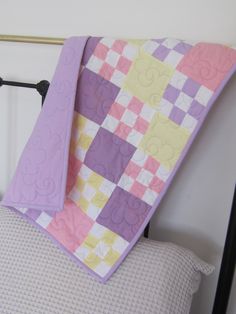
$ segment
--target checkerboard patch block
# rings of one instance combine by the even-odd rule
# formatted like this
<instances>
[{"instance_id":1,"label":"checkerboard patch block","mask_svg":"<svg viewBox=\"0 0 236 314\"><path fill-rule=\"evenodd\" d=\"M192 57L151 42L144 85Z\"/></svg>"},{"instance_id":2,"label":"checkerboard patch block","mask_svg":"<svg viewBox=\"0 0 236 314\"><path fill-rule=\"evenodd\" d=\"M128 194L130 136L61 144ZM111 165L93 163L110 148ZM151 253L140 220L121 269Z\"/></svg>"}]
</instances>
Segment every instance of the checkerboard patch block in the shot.
<instances>
[{"instance_id":1,"label":"checkerboard patch block","mask_svg":"<svg viewBox=\"0 0 236 314\"><path fill-rule=\"evenodd\" d=\"M152 206L163 189L168 178L171 173L163 166L157 160L151 156L146 154L141 150L137 149L126 168L118 184L122 188L127 191L139 198L148 204Z\"/></svg>"},{"instance_id":2,"label":"checkerboard patch block","mask_svg":"<svg viewBox=\"0 0 236 314\"><path fill-rule=\"evenodd\" d=\"M81 167L79 172L77 176L76 182L74 186L68 196L71 200L85 212L91 219L96 220L96 219L107 202L112 193L115 188L115 184L104 178L83 164Z\"/></svg>"},{"instance_id":3,"label":"checkerboard patch block","mask_svg":"<svg viewBox=\"0 0 236 314\"><path fill-rule=\"evenodd\" d=\"M77 249L74 254L77 258L81 261L96 273L102 277L103 277L110 271L112 267L118 260L128 246L129 242L107 228L95 222L88 235L85 239L83 243Z\"/></svg>"},{"instance_id":4,"label":"checkerboard patch block","mask_svg":"<svg viewBox=\"0 0 236 314\"><path fill-rule=\"evenodd\" d=\"M99 125L93 121L84 117L83 115L79 114L75 111L74 113L72 130L71 134L70 153L71 154L77 158L80 162L83 162L85 158L86 153L92 142L99 129Z\"/></svg>"},{"instance_id":5,"label":"checkerboard patch block","mask_svg":"<svg viewBox=\"0 0 236 314\"><path fill-rule=\"evenodd\" d=\"M145 104L136 97L130 93L123 90L121 90L117 96L108 113L102 125L104 128L120 137L136 147L138 146L143 136L147 130L150 122L156 111L149 106Z\"/></svg>"},{"instance_id":6,"label":"checkerboard patch block","mask_svg":"<svg viewBox=\"0 0 236 314\"><path fill-rule=\"evenodd\" d=\"M138 48L134 46L123 40L117 40L110 38L102 38L96 47L86 66L89 69L119 87L121 87L126 76L132 64L132 62L138 53Z\"/></svg>"}]
</instances>

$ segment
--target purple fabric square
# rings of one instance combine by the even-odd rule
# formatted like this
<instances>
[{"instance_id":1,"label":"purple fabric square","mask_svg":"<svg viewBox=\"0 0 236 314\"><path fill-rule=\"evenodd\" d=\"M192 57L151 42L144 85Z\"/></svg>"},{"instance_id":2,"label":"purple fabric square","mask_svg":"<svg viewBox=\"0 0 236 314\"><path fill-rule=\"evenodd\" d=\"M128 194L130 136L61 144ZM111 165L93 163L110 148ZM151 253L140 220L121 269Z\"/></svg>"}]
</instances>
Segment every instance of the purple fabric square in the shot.
<instances>
[{"instance_id":1,"label":"purple fabric square","mask_svg":"<svg viewBox=\"0 0 236 314\"><path fill-rule=\"evenodd\" d=\"M169 117L171 120L180 125L182 122L185 116L185 112L181 110L181 109L177 107L173 107L173 108Z\"/></svg>"},{"instance_id":2,"label":"purple fabric square","mask_svg":"<svg viewBox=\"0 0 236 314\"><path fill-rule=\"evenodd\" d=\"M164 61L168 54L169 54L170 51L171 50L166 47L161 45L154 51L153 56L154 56L158 59L162 61Z\"/></svg>"},{"instance_id":3,"label":"purple fabric square","mask_svg":"<svg viewBox=\"0 0 236 314\"><path fill-rule=\"evenodd\" d=\"M82 65L86 65L89 59L93 53L98 43L102 38L103 37L90 37L87 42L85 47L83 56L82 61Z\"/></svg>"},{"instance_id":4,"label":"purple fabric square","mask_svg":"<svg viewBox=\"0 0 236 314\"><path fill-rule=\"evenodd\" d=\"M82 72L79 79L76 98L75 103L75 110L77 111L89 119L101 125L106 116L120 89L116 86L110 82L106 80L100 76L85 68Z\"/></svg>"},{"instance_id":5,"label":"purple fabric square","mask_svg":"<svg viewBox=\"0 0 236 314\"><path fill-rule=\"evenodd\" d=\"M177 44L174 48L174 50L184 55L193 47L191 45L184 42L181 42Z\"/></svg>"},{"instance_id":6,"label":"purple fabric square","mask_svg":"<svg viewBox=\"0 0 236 314\"><path fill-rule=\"evenodd\" d=\"M198 91L200 87L200 85L196 82L190 78L188 78L185 83L182 90L188 95L192 97L196 97L195 96Z\"/></svg>"},{"instance_id":7,"label":"purple fabric square","mask_svg":"<svg viewBox=\"0 0 236 314\"><path fill-rule=\"evenodd\" d=\"M99 174L111 181L117 184L129 161L133 155L136 149L135 147L117 136L106 130L102 128L100 128L91 145L86 155L84 163L90 168Z\"/></svg>"},{"instance_id":8,"label":"purple fabric square","mask_svg":"<svg viewBox=\"0 0 236 314\"><path fill-rule=\"evenodd\" d=\"M166 39L167 38L163 38L159 39L152 39L152 41L153 41L160 44L164 42Z\"/></svg>"},{"instance_id":9,"label":"purple fabric square","mask_svg":"<svg viewBox=\"0 0 236 314\"><path fill-rule=\"evenodd\" d=\"M195 100L192 103L190 108L189 109L188 113L192 116L197 119L200 119L201 116L204 111L205 107L203 106Z\"/></svg>"},{"instance_id":10,"label":"purple fabric square","mask_svg":"<svg viewBox=\"0 0 236 314\"><path fill-rule=\"evenodd\" d=\"M108 228L130 242L136 234L151 208L151 206L124 190L119 187L116 187L107 203L97 219L97 222Z\"/></svg>"},{"instance_id":11,"label":"purple fabric square","mask_svg":"<svg viewBox=\"0 0 236 314\"><path fill-rule=\"evenodd\" d=\"M164 96L163 97L167 100L173 104L174 104L180 93L180 90L177 89L171 85L168 85L164 93Z\"/></svg>"},{"instance_id":12,"label":"purple fabric square","mask_svg":"<svg viewBox=\"0 0 236 314\"><path fill-rule=\"evenodd\" d=\"M42 212L43 211L32 209L28 209L26 213L27 216L34 220L35 220L39 217Z\"/></svg>"}]
</instances>

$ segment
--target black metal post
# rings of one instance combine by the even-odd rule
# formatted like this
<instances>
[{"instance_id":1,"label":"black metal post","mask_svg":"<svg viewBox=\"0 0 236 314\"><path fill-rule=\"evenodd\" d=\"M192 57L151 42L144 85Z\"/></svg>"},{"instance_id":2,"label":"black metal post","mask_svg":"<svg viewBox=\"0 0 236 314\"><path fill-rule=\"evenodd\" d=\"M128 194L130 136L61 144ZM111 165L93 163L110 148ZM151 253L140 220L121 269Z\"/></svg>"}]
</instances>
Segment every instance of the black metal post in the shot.
<instances>
[{"instance_id":1,"label":"black metal post","mask_svg":"<svg viewBox=\"0 0 236 314\"><path fill-rule=\"evenodd\" d=\"M232 205L227 232L221 264L217 287L212 314L226 314L232 283L234 276L235 267L236 261L236 187L235 187Z\"/></svg>"}]
</instances>

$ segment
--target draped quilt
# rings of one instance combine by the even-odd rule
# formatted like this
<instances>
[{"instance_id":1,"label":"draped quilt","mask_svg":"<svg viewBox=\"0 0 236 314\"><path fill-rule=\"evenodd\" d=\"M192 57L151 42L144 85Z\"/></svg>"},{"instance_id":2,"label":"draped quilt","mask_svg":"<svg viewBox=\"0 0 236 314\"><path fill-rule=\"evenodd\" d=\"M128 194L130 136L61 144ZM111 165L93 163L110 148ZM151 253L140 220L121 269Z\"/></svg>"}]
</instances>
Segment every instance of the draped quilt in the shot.
<instances>
[{"instance_id":1,"label":"draped quilt","mask_svg":"<svg viewBox=\"0 0 236 314\"><path fill-rule=\"evenodd\" d=\"M117 268L139 238L168 188L175 174L216 98L235 71L236 65L236 51L229 47L217 44L187 42L180 40L167 38L147 40L135 40L89 37L70 37L65 43L42 110L20 159L14 176L4 197L2 204L16 211L46 234L66 253L81 266L104 283Z\"/></svg>"}]
</instances>

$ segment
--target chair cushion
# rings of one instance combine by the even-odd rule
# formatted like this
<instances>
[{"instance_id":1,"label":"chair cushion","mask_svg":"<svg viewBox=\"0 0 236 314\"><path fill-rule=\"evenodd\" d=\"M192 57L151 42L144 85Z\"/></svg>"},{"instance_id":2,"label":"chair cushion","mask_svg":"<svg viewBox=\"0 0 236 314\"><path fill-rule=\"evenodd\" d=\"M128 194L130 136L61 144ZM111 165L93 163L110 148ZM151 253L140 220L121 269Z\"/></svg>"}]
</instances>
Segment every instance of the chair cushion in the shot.
<instances>
[{"instance_id":1,"label":"chair cushion","mask_svg":"<svg viewBox=\"0 0 236 314\"><path fill-rule=\"evenodd\" d=\"M153 313L168 314L189 313L193 294L197 291L201 277L201 273L208 274L212 273L213 267L204 262L190 251L170 243L162 243L147 239L141 238L132 251L121 266L106 284L101 284L83 271L48 239L44 234L37 230L15 213L0 207L0 313L9 314L17 313L28 314L111 314Z\"/></svg>"}]
</instances>

